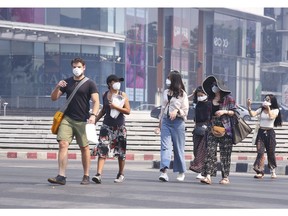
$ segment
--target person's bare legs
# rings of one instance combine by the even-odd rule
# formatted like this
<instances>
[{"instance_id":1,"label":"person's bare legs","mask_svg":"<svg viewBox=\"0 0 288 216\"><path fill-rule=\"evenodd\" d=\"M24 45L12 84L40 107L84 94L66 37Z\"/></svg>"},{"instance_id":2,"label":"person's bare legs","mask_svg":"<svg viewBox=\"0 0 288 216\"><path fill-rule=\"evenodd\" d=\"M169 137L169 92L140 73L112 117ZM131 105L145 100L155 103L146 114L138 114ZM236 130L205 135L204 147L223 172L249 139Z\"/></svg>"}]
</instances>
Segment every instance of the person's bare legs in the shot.
<instances>
[{"instance_id":1,"label":"person's bare legs","mask_svg":"<svg viewBox=\"0 0 288 216\"><path fill-rule=\"evenodd\" d=\"M97 174L100 174L101 176L103 169L106 159L101 157L98 157L97 168Z\"/></svg>"},{"instance_id":2,"label":"person's bare legs","mask_svg":"<svg viewBox=\"0 0 288 216\"><path fill-rule=\"evenodd\" d=\"M119 157L118 160L119 172L118 173L122 175L124 175L124 172L125 160L124 160Z\"/></svg>"},{"instance_id":3,"label":"person's bare legs","mask_svg":"<svg viewBox=\"0 0 288 216\"><path fill-rule=\"evenodd\" d=\"M68 152L69 142L65 141L59 141L58 159L58 163L59 175L60 175L65 177L66 175L66 171L68 160Z\"/></svg>"},{"instance_id":4,"label":"person's bare legs","mask_svg":"<svg viewBox=\"0 0 288 216\"><path fill-rule=\"evenodd\" d=\"M88 145L84 147L80 147L82 159L82 163L84 175L89 176L90 168L90 150L89 145Z\"/></svg>"},{"instance_id":5,"label":"person's bare legs","mask_svg":"<svg viewBox=\"0 0 288 216\"><path fill-rule=\"evenodd\" d=\"M118 162L119 170L115 180L114 179L114 183L122 183L124 180L124 172L125 160L124 160L119 157L118 160Z\"/></svg>"}]
</instances>

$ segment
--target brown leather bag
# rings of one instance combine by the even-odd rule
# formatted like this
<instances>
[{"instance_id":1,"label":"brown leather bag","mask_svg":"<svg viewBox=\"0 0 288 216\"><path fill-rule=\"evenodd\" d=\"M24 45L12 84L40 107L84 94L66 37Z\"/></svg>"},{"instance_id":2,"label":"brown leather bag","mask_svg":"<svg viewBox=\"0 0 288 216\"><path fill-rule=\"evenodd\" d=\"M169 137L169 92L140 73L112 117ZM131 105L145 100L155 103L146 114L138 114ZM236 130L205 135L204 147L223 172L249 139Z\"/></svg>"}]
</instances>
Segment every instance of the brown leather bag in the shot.
<instances>
[{"instance_id":1,"label":"brown leather bag","mask_svg":"<svg viewBox=\"0 0 288 216\"><path fill-rule=\"evenodd\" d=\"M225 134L225 128L220 126L212 126L211 132L212 132L215 137L223 137Z\"/></svg>"}]
</instances>

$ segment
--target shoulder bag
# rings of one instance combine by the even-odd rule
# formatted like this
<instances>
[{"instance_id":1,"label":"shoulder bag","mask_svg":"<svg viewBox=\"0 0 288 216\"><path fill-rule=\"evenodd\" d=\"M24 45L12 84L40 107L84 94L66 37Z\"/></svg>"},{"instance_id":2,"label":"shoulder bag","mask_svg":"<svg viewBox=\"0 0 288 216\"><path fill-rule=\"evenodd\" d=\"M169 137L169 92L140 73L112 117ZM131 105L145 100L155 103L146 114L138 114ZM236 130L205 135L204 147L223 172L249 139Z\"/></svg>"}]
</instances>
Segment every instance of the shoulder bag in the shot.
<instances>
[{"instance_id":1,"label":"shoulder bag","mask_svg":"<svg viewBox=\"0 0 288 216\"><path fill-rule=\"evenodd\" d=\"M59 127L62 120L64 116L64 113L73 97L82 84L83 84L90 78L85 77L84 79L80 81L80 82L75 88L69 97L66 101L63 107L59 108L61 109L55 112L53 119L53 123L51 129L52 134L57 134L58 132Z\"/></svg>"},{"instance_id":2,"label":"shoulder bag","mask_svg":"<svg viewBox=\"0 0 288 216\"><path fill-rule=\"evenodd\" d=\"M258 131L260 127L260 118L261 114L258 118L258 120L255 126L255 129L253 131L252 141L252 145L255 145L256 144L256 140L258 133Z\"/></svg>"},{"instance_id":3,"label":"shoulder bag","mask_svg":"<svg viewBox=\"0 0 288 216\"><path fill-rule=\"evenodd\" d=\"M197 125L197 121L196 108L195 109L195 127L192 133L199 136L204 136L207 130L207 126L206 123L198 123Z\"/></svg>"},{"instance_id":4,"label":"shoulder bag","mask_svg":"<svg viewBox=\"0 0 288 216\"><path fill-rule=\"evenodd\" d=\"M246 138L252 131L252 129L240 116L236 111L235 114L231 117L234 119L230 122L232 122L232 134L233 144L236 144L240 142Z\"/></svg>"}]
</instances>

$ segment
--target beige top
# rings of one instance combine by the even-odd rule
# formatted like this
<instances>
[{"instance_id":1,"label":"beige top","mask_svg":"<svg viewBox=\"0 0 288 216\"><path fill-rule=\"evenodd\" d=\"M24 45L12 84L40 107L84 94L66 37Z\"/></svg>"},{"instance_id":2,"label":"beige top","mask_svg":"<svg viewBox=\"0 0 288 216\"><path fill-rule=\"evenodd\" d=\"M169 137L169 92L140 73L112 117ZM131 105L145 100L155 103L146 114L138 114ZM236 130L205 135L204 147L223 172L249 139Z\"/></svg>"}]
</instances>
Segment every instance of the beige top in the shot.
<instances>
[{"instance_id":1,"label":"beige top","mask_svg":"<svg viewBox=\"0 0 288 216\"><path fill-rule=\"evenodd\" d=\"M184 90L183 92L183 96L181 97L179 96L178 98L172 97L169 104L168 101L168 97L169 89L165 89L163 93L163 98L161 110L161 117L163 112L164 112L164 115L167 114L168 109L169 109L169 113L177 109L179 110L179 114L177 114L177 117L181 117L185 120L187 120L187 117L189 109L189 103L187 94Z\"/></svg>"}]
</instances>

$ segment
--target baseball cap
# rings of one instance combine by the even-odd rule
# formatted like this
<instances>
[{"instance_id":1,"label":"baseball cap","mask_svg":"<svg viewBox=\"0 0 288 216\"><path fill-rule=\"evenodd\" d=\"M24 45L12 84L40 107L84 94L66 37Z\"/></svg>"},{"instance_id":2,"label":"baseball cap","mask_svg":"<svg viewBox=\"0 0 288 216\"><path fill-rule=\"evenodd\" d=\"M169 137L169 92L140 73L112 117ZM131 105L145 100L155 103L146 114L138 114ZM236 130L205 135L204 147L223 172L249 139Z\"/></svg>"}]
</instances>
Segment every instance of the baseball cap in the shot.
<instances>
[{"instance_id":1,"label":"baseball cap","mask_svg":"<svg viewBox=\"0 0 288 216\"><path fill-rule=\"evenodd\" d=\"M114 74L110 75L109 75L106 80L107 85L108 84L112 82L113 81L117 82L121 82L124 81L124 78L120 77L122 78L120 78Z\"/></svg>"}]
</instances>

